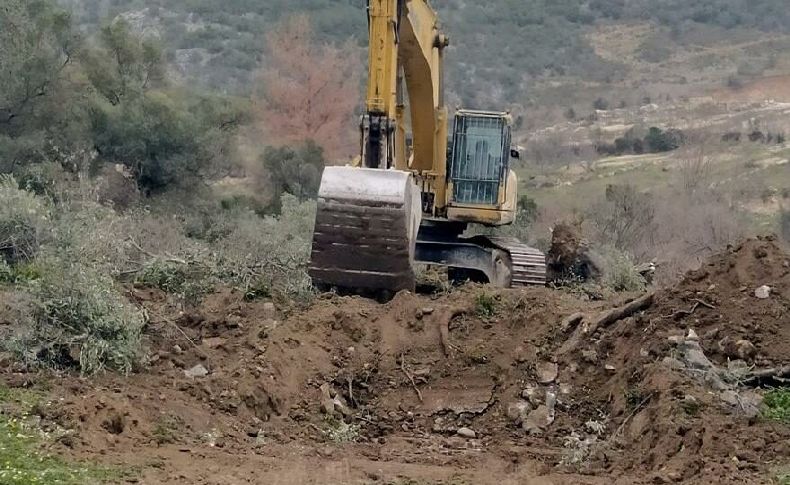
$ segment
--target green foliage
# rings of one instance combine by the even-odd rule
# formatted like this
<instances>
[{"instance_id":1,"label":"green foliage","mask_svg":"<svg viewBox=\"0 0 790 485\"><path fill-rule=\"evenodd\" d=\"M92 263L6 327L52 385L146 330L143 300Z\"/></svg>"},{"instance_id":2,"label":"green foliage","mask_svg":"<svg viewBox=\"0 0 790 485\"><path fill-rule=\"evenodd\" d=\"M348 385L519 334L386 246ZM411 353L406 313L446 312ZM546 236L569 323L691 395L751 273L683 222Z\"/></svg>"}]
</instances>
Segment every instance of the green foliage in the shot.
<instances>
[{"instance_id":1,"label":"green foliage","mask_svg":"<svg viewBox=\"0 0 790 485\"><path fill-rule=\"evenodd\" d=\"M601 111L605 111L609 109L609 103L606 99L602 98L597 98L593 103L593 109Z\"/></svg>"},{"instance_id":2,"label":"green foliage","mask_svg":"<svg viewBox=\"0 0 790 485\"><path fill-rule=\"evenodd\" d=\"M644 136L632 128L622 137L615 139L614 144L601 143L596 146L596 149L599 154L612 156L615 155L651 153L658 153L667 152L675 150L685 143L686 139L686 135L683 131L676 129L663 130L657 127L651 127Z\"/></svg>"},{"instance_id":3,"label":"green foliage","mask_svg":"<svg viewBox=\"0 0 790 485\"><path fill-rule=\"evenodd\" d=\"M216 282L212 279L208 269L199 264L189 264L184 262L154 260L148 263L136 279L135 283L141 286L157 288L169 293L176 295L190 303L198 303L204 296L212 291Z\"/></svg>"},{"instance_id":4,"label":"green foliage","mask_svg":"<svg viewBox=\"0 0 790 485\"><path fill-rule=\"evenodd\" d=\"M287 193L296 196L300 201L316 197L318 192L325 163L322 148L312 141L308 141L305 145L294 148L286 146L277 148L271 147L267 148L262 157L262 162L268 173L276 195L275 200L279 202L281 194Z\"/></svg>"},{"instance_id":5,"label":"green foliage","mask_svg":"<svg viewBox=\"0 0 790 485\"><path fill-rule=\"evenodd\" d=\"M0 483L7 485L29 485L38 484L79 485L87 483L101 483L111 479L118 478L118 474L110 470L86 464L71 463L43 452L42 445L48 445L53 436L40 430L34 423L24 418L42 401L44 396L38 391L29 389L11 389L0 385L0 407L4 408L0 416Z\"/></svg>"},{"instance_id":6,"label":"green foliage","mask_svg":"<svg viewBox=\"0 0 790 485\"><path fill-rule=\"evenodd\" d=\"M119 105L125 98L138 96L149 87L163 79L165 67L162 49L155 40L140 37L132 33L128 24L121 19L102 28L99 37L101 42L100 47L93 50L86 56L85 69L88 78L102 96L113 105Z\"/></svg>"},{"instance_id":7,"label":"green foliage","mask_svg":"<svg viewBox=\"0 0 790 485\"><path fill-rule=\"evenodd\" d=\"M498 302L497 297L488 293L480 293L475 298L475 313L478 317L485 318L489 318L495 316L497 312Z\"/></svg>"},{"instance_id":8,"label":"green foliage","mask_svg":"<svg viewBox=\"0 0 790 485\"><path fill-rule=\"evenodd\" d=\"M0 260L12 265L28 261L36 254L42 241L42 233L49 224L50 214L50 208L45 200L39 198L27 191L19 189L16 180L10 176L0 174Z\"/></svg>"},{"instance_id":9,"label":"green foliage","mask_svg":"<svg viewBox=\"0 0 790 485\"><path fill-rule=\"evenodd\" d=\"M142 356L141 333L144 323L144 315L120 294L109 277L80 266L70 266L68 262L52 259L39 264L44 269L40 278L30 284L30 292L34 299L34 307L32 311L32 325L5 345L14 350L23 361L61 368L77 367L83 374L93 374L106 369L128 373L138 364Z\"/></svg>"},{"instance_id":10,"label":"green foliage","mask_svg":"<svg viewBox=\"0 0 790 485\"><path fill-rule=\"evenodd\" d=\"M277 216L260 217L250 212L244 212L236 215L236 223L226 236L216 241L217 252L216 256L217 278L240 286L244 292L252 297L267 293L286 296L298 302L309 302L314 295L307 269L309 261L316 206L314 201L300 202L294 195L284 194L281 201L281 213Z\"/></svg>"},{"instance_id":11,"label":"green foliage","mask_svg":"<svg viewBox=\"0 0 790 485\"><path fill-rule=\"evenodd\" d=\"M762 406L762 410L761 414L764 419L775 421L786 424L790 424L790 389L784 388L773 390L765 394Z\"/></svg>"},{"instance_id":12,"label":"green foliage","mask_svg":"<svg viewBox=\"0 0 790 485\"><path fill-rule=\"evenodd\" d=\"M677 149L683 144L685 137L683 133L679 130L669 130L665 131L655 127L651 127L644 139L644 143L647 149L651 153L659 153L671 151Z\"/></svg>"},{"instance_id":13,"label":"green foliage","mask_svg":"<svg viewBox=\"0 0 790 485\"><path fill-rule=\"evenodd\" d=\"M596 263L602 271L602 279L601 283L606 287L617 292L640 292L645 290L647 286L647 282L637 269L630 255L613 247L610 246L606 247L598 248L594 251Z\"/></svg>"}]
</instances>

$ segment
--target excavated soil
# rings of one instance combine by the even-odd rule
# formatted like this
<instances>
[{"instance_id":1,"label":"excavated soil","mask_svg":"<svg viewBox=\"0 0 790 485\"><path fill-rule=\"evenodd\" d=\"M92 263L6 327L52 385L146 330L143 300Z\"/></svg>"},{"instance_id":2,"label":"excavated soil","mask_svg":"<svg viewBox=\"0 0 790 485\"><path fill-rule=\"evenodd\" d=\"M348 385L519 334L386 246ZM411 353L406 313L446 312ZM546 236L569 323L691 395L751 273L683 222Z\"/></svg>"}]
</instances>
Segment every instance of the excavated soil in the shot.
<instances>
[{"instance_id":1,"label":"excavated soil","mask_svg":"<svg viewBox=\"0 0 790 485\"><path fill-rule=\"evenodd\" d=\"M344 483L483 483L514 484L771 483L776 467L790 465L790 428L763 419L722 395L760 396L762 381L716 384L705 373L680 364L678 342L691 335L715 368L773 369L790 364L790 255L775 239L752 239L719 255L672 288L657 291L649 308L607 325L588 326L599 313L620 306L642 295L620 296L612 301L588 301L570 292L540 288L499 292L473 285L439 297L401 293L386 305L355 297L325 296L303 312L250 301L228 289L211 296L198 308L182 309L158 291L130 289L130 296L148 311L151 321L147 334L152 357L148 366L127 378L108 375L88 380L72 376L4 371L7 386L44 385L53 399L36 410L44 421L75 431L56 445L58 453L133 470L139 483L229 484ZM754 291L765 284L773 289L767 299L756 298ZM204 366L207 376L187 377L197 364ZM565 318L578 312L584 320L563 324Z\"/></svg>"}]
</instances>

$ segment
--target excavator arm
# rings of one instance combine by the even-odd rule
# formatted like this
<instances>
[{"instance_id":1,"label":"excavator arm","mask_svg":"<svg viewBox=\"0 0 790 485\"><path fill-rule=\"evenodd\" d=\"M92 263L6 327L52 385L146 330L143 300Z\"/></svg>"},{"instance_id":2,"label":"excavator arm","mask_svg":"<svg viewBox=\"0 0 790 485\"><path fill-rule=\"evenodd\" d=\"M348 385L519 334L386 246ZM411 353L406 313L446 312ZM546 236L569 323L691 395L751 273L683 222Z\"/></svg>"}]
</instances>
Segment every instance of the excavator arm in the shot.
<instances>
[{"instance_id":1,"label":"excavator arm","mask_svg":"<svg viewBox=\"0 0 790 485\"><path fill-rule=\"evenodd\" d=\"M442 51L448 44L446 37L439 32L437 16L426 0L368 0L369 50L367 95L361 125L361 167L329 167L325 170L319 194L310 270L314 282L320 286L332 286L348 288L356 292L415 289L414 265L417 237L422 219L424 194L431 194L432 201L444 200L447 146L447 111L442 102ZM406 135L406 97L408 93L413 148L408 151Z\"/></svg>"},{"instance_id":2,"label":"excavator arm","mask_svg":"<svg viewBox=\"0 0 790 485\"><path fill-rule=\"evenodd\" d=\"M369 0L368 7L370 38L366 108L362 126L362 158L368 168L392 168L416 173L424 193L433 193L440 210L445 199L448 114L444 103L443 74L443 51L449 44L448 38L440 31L437 15L426 0ZM408 94L412 140L411 153L407 150L405 98Z\"/></svg>"}]
</instances>

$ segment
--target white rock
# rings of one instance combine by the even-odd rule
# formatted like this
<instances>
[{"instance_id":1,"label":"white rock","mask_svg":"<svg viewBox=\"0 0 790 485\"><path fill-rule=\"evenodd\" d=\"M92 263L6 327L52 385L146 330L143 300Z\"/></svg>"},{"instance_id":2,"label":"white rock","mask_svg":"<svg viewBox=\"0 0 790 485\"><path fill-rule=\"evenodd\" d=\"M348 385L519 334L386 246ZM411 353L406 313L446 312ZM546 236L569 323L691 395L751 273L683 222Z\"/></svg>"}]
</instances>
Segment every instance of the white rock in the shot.
<instances>
[{"instance_id":1,"label":"white rock","mask_svg":"<svg viewBox=\"0 0 790 485\"><path fill-rule=\"evenodd\" d=\"M697 341L701 340L700 339L697 333L693 328L689 328L688 333L686 337L687 340Z\"/></svg>"},{"instance_id":2,"label":"white rock","mask_svg":"<svg viewBox=\"0 0 790 485\"><path fill-rule=\"evenodd\" d=\"M476 432L469 428L464 427L457 430L457 434L462 437L470 439L473 439L477 437Z\"/></svg>"},{"instance_id":3,"label":"white rock","mask_svg":"<svg viewBox=\"0 0 790 485\"><path fill-rule=\"evenodd\" d=\"M525 401L517 401L509 405L507 409L507 415L510 420L515 422L517 425L521 424L528 415L532 408L531 404Z\"/></svg>"},{"instance_id":4,"label":"white rock","mask_svg":"<svg viewBox=\"0 0 790 485\"><path fill-rule=\"evenodd\" d=\"M754 295L759 299L767 299L770 297L772 289L770 286L765 285L756 289Z\"/></svg>"},{"instance_id":5,"label":"white rock","mask_svg":"<svg viewBox=\"0 0 790 485\"><path fill-rule=\"evenodd\" d=\"M187 370L184 370L185 375L190 378L195 378L208 376L209 372L203 365L199 364Z\"/></svg>"},{"instance_id":6,"label":"white rock","mask_svg":"<svg viewBox=\"0 0 790 485\"><path fill-rule=\"evenodd\" d=\"M536 369L539 384L551 384L557 379L559 370L557 363L546 362L542 362L537 364Z\"/></svg>"}]
</instances>

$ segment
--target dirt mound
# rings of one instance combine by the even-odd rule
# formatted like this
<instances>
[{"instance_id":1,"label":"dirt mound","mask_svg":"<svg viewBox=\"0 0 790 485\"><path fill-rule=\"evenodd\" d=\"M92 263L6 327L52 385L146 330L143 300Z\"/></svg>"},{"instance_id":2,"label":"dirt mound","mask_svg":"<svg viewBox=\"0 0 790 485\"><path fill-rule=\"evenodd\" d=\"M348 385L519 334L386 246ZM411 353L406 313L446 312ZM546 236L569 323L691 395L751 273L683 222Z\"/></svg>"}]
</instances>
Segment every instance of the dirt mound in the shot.
<instances>
[{"instance_id":1,"label":"dirt mound","mask_svg":"<svg viewBox=\"0 0 790 485\"><path fill-rule=\"evenodd\" d=\"M141 468L144 483L388 483L401 477L437 482L461 479L477 483L769 483L769 470L790 454L788 429L745 413L761 382L748 380L749 371L790 364L790 271L787 252L772 238L750 240L719 255L671 289L604 302L583 301L570 293L542 288L499 292L473 285L436 298L403 293L385 305L361 298L327 295L304 312L245 299L235 291L223 291L209 297L198 309L184 309L156 291L133 290L133 297L151 316L148 334L152 355L148 368L129 378L106 376L90 382L68 375L58 377L5 375L8 384L46 381L58 399L35 410L42 419L76 431L60 444L61 451L83 458ZM769 298L757 298L756 288L770 286Z\"/></svg>"},{"instance_id":2,"label":"dirt mound","mask_svg":"<svg viewBox=\"0 0 790 485\"><path fill-rule=\"evenodd\" d=\"M712 480L716 483L766 483L767 479L759 473L761 463L769 463L789 453L787 428L758 420L747 408L760 395L740 384L753 368L779 368L790 363L790 257L775 239L771 237L747 241L713 258L700 270L689 273L675 288L659 291L649 309L594 333L575 350L588 357L572 380L574 384L590 389L585 408L596 402L599 409L610 409L608 419L619 423L613 436L615 442L629 451L611 465L616 468L643 469L658 482ZM770 286L770 297L762 299L755 296L756 288ZM570 368L578 362L575 352L565 353L564 361ZM611 463L611 456L602 456L597 463Z\"/></svg>"}]
</instances>

